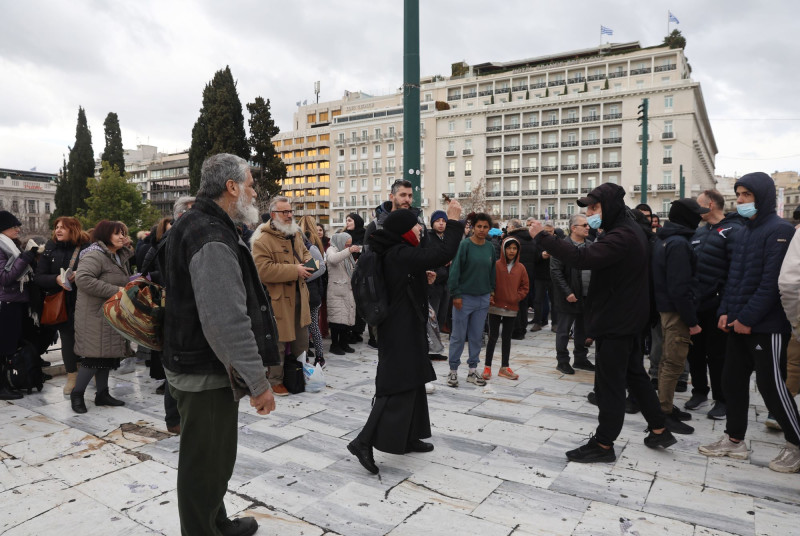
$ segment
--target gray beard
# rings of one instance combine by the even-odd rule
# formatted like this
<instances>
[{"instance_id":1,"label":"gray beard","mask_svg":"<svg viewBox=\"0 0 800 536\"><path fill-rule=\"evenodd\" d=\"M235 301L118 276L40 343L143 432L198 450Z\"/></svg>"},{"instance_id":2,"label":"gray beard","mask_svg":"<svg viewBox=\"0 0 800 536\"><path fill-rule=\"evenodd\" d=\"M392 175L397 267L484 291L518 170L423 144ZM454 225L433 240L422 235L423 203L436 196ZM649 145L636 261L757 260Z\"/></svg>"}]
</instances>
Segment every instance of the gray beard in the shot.
<instances>
[{"instance_id":1,"label":"gray beard","mask_svg":"<svg viewBox=\"0 0 800 536\"><path fill-rule=\"evenodd\" d=\"M249 203L245 203L243 195L240 195L235 206L235 214L232 218L235 222L244 224L249 226L258 223L259 219L258 209L255 204L255 198L251 199Z\"/></svg>"},{"instance_id":2,"label":"gray beard","mask_svg":"<svg viewBox=\"0 0 800 536\"><path fill-rule=\"evenodd\" d=\"M299 225L293 221L289 223L284 223L280 222L276 219L271 219L271 223L275 229L287 236L292 236L296 234L301 231Z\"/></svg>"}]
</instances>

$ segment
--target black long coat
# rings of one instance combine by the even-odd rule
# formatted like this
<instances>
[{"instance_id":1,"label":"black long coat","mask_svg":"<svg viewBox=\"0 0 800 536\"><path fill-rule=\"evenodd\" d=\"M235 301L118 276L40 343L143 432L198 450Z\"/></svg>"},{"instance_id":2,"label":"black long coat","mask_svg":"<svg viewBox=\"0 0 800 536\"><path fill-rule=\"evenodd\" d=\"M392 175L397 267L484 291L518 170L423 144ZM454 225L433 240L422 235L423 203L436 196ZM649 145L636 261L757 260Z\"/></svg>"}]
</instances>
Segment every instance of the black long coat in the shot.
<instances>
[{"instance_id":1,"label":"black long coat","mask_svg":"<svg viewBox=\"0 0 800 536\"><path fill-rule=\"evenodd\" d=\"M378 327L378 347L379 360L376 377L376 396L385 396L412 390L436 378L428 356L427 325L428 306L426 270L434 270L452 260L456 253L464 231L464 225L454 220L448 220L440 247L414 247L403 241L399 236L382 229L376 231L370 235L369 244L377 254L382 255L385 282L389 286L390 317Z\"/></svg>"}]
</instances>

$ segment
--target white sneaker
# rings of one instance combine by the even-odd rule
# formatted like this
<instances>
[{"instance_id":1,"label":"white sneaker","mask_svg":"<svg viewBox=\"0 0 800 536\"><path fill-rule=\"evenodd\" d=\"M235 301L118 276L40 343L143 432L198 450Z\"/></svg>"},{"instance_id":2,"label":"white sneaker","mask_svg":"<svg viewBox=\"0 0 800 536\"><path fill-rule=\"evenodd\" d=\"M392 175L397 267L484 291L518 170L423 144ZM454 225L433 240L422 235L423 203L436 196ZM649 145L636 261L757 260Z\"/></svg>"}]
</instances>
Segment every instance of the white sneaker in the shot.
<instances>
[{"instance_id":1,"label":"white sneaker","mask_svg":"<svg viewBox=\"0 0 800 536\"><path fill-rule=\"evenodd\" d=\"M435 386L433 382L428 382L427 384L426 382L425 389L427 394L431 394L435 392Z\"/></svg>"},{"instance_id":2,"label":"white sneaker","mask_svg":"<svg viewBox=\"0 0 800 536\"><path fill-rule=\"evenodd\" d=\"M449 372L447 382L448 386L453 387L458 387L459 382L458 381L457 372L455 371L451 371Z\"/></svg>"},{"instance_id":3,"label":"white sneaker","mask_svg":"<svg viewBox=\"0 0 800 536\"><path fill-rule=\"evenodd\" d=\"M739 459L743 460L748 458L749 453L744 440L737 443L730 440L729 435L725 434L720 440L714 443L707 445L702 445L698 447L699 452L707 456L716 457L728 456L735 459Z\"/></svg>"},{"instance_id":4,"label":"white sneaker","mask_svg":"<svg viewBox=\"0 0 800 536\"><path fill-rule=\"evenodd\" d=\"M778 456L769 463L769 468L774 471L784 473L794 473L800 471L800 447L789 442L786 442L785 446L783 447Z\"/></svg>"}]
</instances>

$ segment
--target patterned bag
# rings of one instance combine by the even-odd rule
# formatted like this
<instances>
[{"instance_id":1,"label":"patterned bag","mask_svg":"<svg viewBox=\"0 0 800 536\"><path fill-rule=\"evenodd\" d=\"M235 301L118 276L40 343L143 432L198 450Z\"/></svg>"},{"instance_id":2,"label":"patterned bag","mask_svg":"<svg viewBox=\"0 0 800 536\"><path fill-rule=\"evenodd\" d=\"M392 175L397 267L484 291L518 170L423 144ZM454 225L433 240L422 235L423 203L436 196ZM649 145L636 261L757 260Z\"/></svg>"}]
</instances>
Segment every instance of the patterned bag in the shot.
<instances>
[{"instance_id":1,"label":"patterned bag","mask_svg":"<svg viewBox=\"0 0 800 536\"><path fill-rule=\"evenodd\" d=\"M139 344L152 350L161 351L163 346L163 324L166 293L164 288L144 277L140 276L127 284L124 289L119 291L104 303L103 310L106 319L113 328L128 340Z\"/></svg>"}]
</instances>

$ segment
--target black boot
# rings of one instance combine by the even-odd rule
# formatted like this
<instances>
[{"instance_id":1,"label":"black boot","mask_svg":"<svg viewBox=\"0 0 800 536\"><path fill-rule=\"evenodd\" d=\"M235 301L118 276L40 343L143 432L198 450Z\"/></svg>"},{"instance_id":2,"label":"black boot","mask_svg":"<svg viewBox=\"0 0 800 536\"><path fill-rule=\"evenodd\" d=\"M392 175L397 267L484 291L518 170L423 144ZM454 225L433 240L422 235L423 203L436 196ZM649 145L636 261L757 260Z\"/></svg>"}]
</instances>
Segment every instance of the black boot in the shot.
<instances>
[{"instance_id":1,"label":"black boot","mask_svg":"<svg viewBox=\"0 0 800 536\"><path fill-rule=\"evenodd\" d=\"M84 399L84 392L78 392L73 389L70 395L71 405L73 411L80 414L84 414L88 412Z\"/></svg>"},{"instance_id":2,"label":"black boot","mask_svg":"<svg viewBox=\"0 0 800 536\"><path fill-rule=\"evenodd\" d=\"M113 398L109 392L107 388L106 390L97 393L95 399L95 406L124 406L126 402Z\"/></svg>"}]
</instances>

